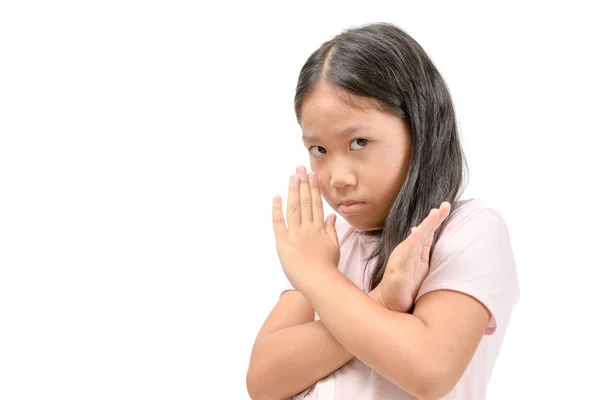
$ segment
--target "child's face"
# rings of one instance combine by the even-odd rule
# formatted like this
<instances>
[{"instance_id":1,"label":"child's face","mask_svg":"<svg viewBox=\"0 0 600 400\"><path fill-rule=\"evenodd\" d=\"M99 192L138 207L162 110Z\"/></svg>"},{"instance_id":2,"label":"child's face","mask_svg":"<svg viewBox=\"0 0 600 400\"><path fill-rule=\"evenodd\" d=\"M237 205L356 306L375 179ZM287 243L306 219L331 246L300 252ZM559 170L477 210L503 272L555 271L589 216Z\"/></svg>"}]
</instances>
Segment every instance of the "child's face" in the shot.
<instances>
[{"instance_id":1,"label":"child's face","mask_svg":"<svg viewBox=\"0 0 600 400\"><path fill-rule=\"evenodd\" d=\"M306 98L301 109L301 123L304 143L309 152L311 169L318 174L321 191L327 203L353 226L360 229L369 230L381 228L384 220L403 183L408 171L411 152L411 137L408 123L397 116L377 110L364 99L353 97L355 103L364 107L364 110L352 108L341 100L329 85L320 84ZM353 126L360 128L345 135L340 134ZM340 204L344 202L357 202L361 204L348 207Z\"/></svg>"}]
</instances>

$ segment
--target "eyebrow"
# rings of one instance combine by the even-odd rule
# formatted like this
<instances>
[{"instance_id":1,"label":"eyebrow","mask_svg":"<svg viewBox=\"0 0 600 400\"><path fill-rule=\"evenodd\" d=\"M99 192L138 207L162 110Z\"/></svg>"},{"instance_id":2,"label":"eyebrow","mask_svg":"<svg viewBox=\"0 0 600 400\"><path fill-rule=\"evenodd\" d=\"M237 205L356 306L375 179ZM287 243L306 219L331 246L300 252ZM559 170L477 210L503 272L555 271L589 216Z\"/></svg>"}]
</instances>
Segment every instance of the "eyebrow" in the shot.
<instances>
[{"instance_id":1,"label":"eyebrow","mask_svg":"<svg viewBox=\"0 0 600 400\"><path fill-rule=\"evenodd\" d=\"M338 132L337 136L340 137L345 137L350 135L358 131L367 130L371 129L370 128L369 126L359 125L355 126L352 126L345 129L339 132ZM314 141L318 140L318 137L314 136L310 136L304 135L303 134L302 139L305 142L310 141Z\"/></svg>"}]
</instances>

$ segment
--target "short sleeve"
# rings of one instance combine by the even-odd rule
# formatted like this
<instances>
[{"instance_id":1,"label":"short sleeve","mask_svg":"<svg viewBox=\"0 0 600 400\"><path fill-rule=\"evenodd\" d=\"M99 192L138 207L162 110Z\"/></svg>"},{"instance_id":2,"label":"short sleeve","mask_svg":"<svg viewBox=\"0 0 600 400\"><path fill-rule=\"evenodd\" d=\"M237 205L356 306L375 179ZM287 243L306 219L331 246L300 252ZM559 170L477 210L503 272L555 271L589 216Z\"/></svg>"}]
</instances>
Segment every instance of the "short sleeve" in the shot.
<instances>
[{"instance_id":1,"label":"short sleeve","mask_svg":"<svg viewBox=\"0 0 600 400\"><path fill-rule=\"evenodd\" d=\"M417 295L416 299L429 292L437 290L453 290L465 293L477 299L490 311L492 316L485 334L492 335L498 326L506 327L513 308L519 298L519 290L515 262L508 232L503 219L491 208L476 208L462 211L448 222L441 234L434 249L430 263L430 270Z\"/></svg>"}]
</instances>

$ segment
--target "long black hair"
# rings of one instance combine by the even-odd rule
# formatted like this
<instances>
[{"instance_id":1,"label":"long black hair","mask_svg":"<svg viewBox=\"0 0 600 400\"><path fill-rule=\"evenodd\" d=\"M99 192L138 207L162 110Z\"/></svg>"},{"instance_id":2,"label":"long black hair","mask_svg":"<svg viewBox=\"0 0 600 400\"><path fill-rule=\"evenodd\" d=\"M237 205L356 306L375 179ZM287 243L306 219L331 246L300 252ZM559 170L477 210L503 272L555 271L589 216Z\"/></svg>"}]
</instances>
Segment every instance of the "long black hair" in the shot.
<instances>
[{"instance_id":1,"label":"long black hair","mask_svg":"<svg viewBox=\"0 0 600 400\"><path fill-rule=\"evenodd\" d=\"M395 247L409 236L411 227L418 226L433 208L438 208L443 201L448 201L452 206L452 213L463 189L463 164L468 168L460 142L454 108L449 91L442 77L423 48L403 30L392 24L381 22L348 29L324 43L310 55L300 72L295 96L295 109L297 121L301 122L300 110L304 100L317 84L324 82L337 89L344 101L353 102L349 94L369 99L380 110L391 113L408 121L412 139L411 160L407 176L380 230L360 231L365 235L379 238L366 263L377 257L377 262L370 277L369 290L373 290L383 278L387 261ZM449 218L435 232L430 252L430 259L440 234Z\"/></svg>"}]
</instances>

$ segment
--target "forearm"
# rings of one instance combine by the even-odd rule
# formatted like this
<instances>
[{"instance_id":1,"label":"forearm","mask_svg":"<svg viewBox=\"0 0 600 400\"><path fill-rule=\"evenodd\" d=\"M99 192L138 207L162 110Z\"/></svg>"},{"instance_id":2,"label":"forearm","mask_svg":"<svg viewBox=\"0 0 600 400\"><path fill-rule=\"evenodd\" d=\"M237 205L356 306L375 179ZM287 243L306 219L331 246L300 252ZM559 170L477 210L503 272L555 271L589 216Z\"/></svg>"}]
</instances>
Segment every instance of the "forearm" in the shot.
<instances>
[{"instance_id":1,"label":"forearm","mask_svg":"<svg viewBox=\"0 0 600 400\"><path fill-rule=\"evenodd\" d=\"M248 386L251 397L255 400L270 399L279 400L293 396L330 374L345 364L355 356L346 350L325 327L321 321L315 321L300 325L282 329L267 335L257 342L253 351L251 368L248 377Z\"/></svg>"},{"instance_id":2,"label":"forearm","mask_svg":"<svg viewBox=\"0 0 600 400\"><path fill-rule=\"evenodd\" d=\"M381 375L413 395L420 396L429 384L433 373L432 352L428 329L420 319L409 314L390 311L377 303L336 270L311 279L310 284L299 288L309 301L327 329L344 348Z\"/></svg>"}]
</instances>

